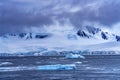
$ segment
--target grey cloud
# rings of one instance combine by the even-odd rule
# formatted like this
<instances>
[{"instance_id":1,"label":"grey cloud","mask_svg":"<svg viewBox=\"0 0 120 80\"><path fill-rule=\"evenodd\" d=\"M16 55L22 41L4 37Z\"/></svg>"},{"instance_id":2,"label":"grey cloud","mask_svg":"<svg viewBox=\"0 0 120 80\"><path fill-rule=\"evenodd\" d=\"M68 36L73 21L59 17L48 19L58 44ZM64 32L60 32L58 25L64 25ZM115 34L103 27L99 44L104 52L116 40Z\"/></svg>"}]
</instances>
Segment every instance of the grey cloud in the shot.
<instances>
[{"instance_id":1,"label":"grey cloud","mask_svg":"<svg viewBox=\"0 0 120 80\"><path fill-rule=\"evenodd\" d=\"M17 31L17 32L21 31L24 27L39 26L45 25L49 25L53 24L53 20L62 21L64 19L69 19L72 24L76 27L80 27L83 22L84 24L84 21L97 22L98 22L103 25L111 26L111 25L116 23L120 21L120 9L119 11L120 5L120 1L118 0L81 0L1 0L0 3L0 33L12 32ZM75 6L76 7L80 8L80 10L73 12L69 11L73 8L73 10ZM87 6L90 5L92 6ZM99 4L100 2L100 6Z\"/></svg>"},{"instance_id":2,"label":"grey cloud","mask_svg":"<svg viewBox=\"0 0 120 80\"><path fill-rule=\"evenodd\" d=\"M117 1L113 1L111 0L111 2L106 3L102 2L105 4L103 4L96 10L91 10L91 8L89 7L85 7L84 9L84 6L82 11L79 11L75 13L70 13L64 14L63 12L64 17L66 17L70 19L71 23L73 23L75 26L80 27L81 24L85 21L95 22L99 22L100 24L105 25L109 27L113 26L111 25L118 23L116 22L120 22L120 14L119 16L120 12L120 9L119 11L120 6L120 2L116 0ZM95 7L98 5L94 6Z\"/></svg>"},{"instance_id":3,"label":"grey cloud","mask_svg":"<svg viewBox=\"0 0 120 80\"><path fill-rule=\"evenodd\" d=\"M119 3L114 2L110 3L101 7L100 6L99 13L100 15L96 18L103 24L110 25L116 23L120 21L120 8L119 10L120 6L120 1Z\"/></svg>"}]
</instances>

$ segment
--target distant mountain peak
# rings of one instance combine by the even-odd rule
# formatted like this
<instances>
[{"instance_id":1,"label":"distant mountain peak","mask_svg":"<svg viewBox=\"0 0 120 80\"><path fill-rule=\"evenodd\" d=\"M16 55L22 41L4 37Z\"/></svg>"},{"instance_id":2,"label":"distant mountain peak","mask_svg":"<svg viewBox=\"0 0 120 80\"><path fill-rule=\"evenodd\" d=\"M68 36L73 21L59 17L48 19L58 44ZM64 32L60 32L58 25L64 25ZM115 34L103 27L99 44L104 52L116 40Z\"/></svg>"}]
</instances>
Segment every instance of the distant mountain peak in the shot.
<instances>
[{"instance_id":1,"label":"distant mountain peak","mask_svg":"<svg viewBox=\"0 0 120 80\"><path fill-rule=\"evenodd\" d=\"M27 39L25 40L30 39L41 39L49 37L51 34L47 33L34 33L28 32L30 33L19 33L15 34L17 33L12 33L6 34L2 36L1 37L9 39L10 38L14 38Z\"/></svg>"},{"instance_id":2,"label":"distant mountain peak","mask_svg":"<svg viewBox=\"0 0 120 80\"><path fill-rule=\"evenodd\" d=\"M120 41L120 36L113 34L110 33L103 30L99 28L97 28L93 26L84 26L84 29L79 29L77 33L78 36L85 38L96 38L96 37L100 39L100 38L104 40L108 40L113 38L114 39L117 41Z\"/></svg>"},{"instance_id":3,"label":"distant mountain peak","mask_svg":"<svg viewBox=\"0 0 120 80\"><path fill-rule=\"evenodd\" d=\"M8 39L15 39L13 38L18 39L16 38L21 39L27 40L32 39L43 39L51 37L51 35L53 35L60 36L60 35L65 37L71 40L72 37L72 41L74 37L74 40L77 40L77 38L85 38L89 39L93 38L96 39L100 40L98 39L109 40L120 41L120 36L115 34L112 34L103 30L104 29L97 28L93 26L87 26L89 25L85 26L84 25L84 29L80 29L76 32L75 30L71 30L71 28L69 31L65 29L65 30L63 29L62 31L56 30L54 31L53 29L53 31L48 33L47 31L40 33L42 32L36 33L31 32L25 33L27 32L19 33L11 33L5 34L2 36L0 37Z\"/></svg>"}]
</instances>

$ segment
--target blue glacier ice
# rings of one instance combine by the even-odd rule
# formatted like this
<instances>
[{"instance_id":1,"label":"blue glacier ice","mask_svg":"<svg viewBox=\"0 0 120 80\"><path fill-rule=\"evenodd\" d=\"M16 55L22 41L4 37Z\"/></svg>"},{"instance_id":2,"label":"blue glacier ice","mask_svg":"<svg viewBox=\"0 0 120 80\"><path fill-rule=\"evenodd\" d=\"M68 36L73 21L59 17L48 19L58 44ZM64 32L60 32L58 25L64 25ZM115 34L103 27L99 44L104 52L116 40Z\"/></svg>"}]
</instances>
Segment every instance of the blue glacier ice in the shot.
<instances>
[{"instance_id":1,"label":"blue glacier ice","mask_svg":"<svg viewBox=\"0 0 120 80\"><path fill-rule=\"evenodd\" d=\"M69 58L78 58L85 59L85 57L79 54L72 54L70 53L68 54L64 57Z\"/></svg>"},{"instance_id":2,"label":"blue glacier ice","mask_svg":"<svg viewBox=\"0 0 120 80\"><path fill-rule=\"evenodd\" d=\"M75 64L67 64L63 65L61 64L58 64L54 65L50 65L38 66L37 69L40 70L73 70L77 67L76 66Z\"/></svg>"},{"instance_id":3,"label":"blue glacier ice","mask_svg":"<svg viewBox=\"0 0 120 80\"><path fill-rule=\"evenodd\" d=\"M18 71L31 70L75 70L76 69L76 65L74 64L63 64L65 65L60 64L57 64L53 65L45 65L31 66L22 66L8 67L0 67L0 72L4 72L13 71Z\"/></svg>"}]
</instances>

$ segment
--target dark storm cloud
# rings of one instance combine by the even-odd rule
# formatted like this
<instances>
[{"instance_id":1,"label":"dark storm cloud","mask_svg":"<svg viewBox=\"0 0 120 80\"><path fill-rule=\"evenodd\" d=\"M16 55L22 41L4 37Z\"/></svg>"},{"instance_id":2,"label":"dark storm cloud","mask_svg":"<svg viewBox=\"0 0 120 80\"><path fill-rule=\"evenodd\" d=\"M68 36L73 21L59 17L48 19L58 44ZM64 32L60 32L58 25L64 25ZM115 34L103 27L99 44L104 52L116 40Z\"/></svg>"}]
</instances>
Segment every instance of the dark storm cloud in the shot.
<instances>
[{"instance_id":1,"label":"dark storm cloud","mask_svg":"<svg viewBox=\"0 0 120 80\"><path fill-rule=\"evenodd\" d=\"M120 21L120 1L118 0L0 0L0 33L11 32L17 31L18 32L22 30L23 28L28 27L28 28L34 26L50 25L53 24L54 20L61 21L65 19L69 19L72 24L76 27L80 27L85 21L92 22L97 22L103 25L111 26L111 25L116 23Z\"/></svg>"},{"instance_id":2,"label":"dark storm cloud","mask_svg":"<svg viewBox=\"0 0 120 80\"><path fill-rule=\"evenodd\" d=\"M46 24L44 25L52 24L52 20L51 20L52 18L48 15L46 15L46 16L40 13L34 15L33 12L26 12L27 9L25 10L26 9L22 10L24 9L20 7L22 6L26 7L20 3L12 1L14 2L10 3L9 2L10 0L7 2L5 2L1 4L0 11L0 33L13 32L17 32L21 31L24 27L39 26L42 25Z\"/></svg>"},{"instance_id":3,"label":"dark storm cloud","mask_svg":"<svg viewBox=\"0 0 120 80\"><path fill-rule=\"evenodd\" d=\"M110 25L116 23L120 21L120 8L119 10L120 6L120 1L119 3L113 2L110 4L108 4L103 6L99 8L99 14L100 14L97 18L97 20L101 22L103 24Z\"/></svg>"},{"instance_id":4,"label":"dark storm cloud","mask_svg":"<svg viewBox=\"0 0 120 80\"><path fill-rule=\"evenodd\" d=\"M97 4L94 6L92 7L95 9L91 9L92 3L90 7L89 6L87 7L81 7L84 8L80 11L78 11L74 13L69 13L64 16L64 17L67 16L68 16L68 19L69 17L71 21L74 25L78 26L81 25L84 21L97 22L98 22L103 25L105 25L109 27L110 27L114 24L115 24L120 21L120 8L119 10L120 6L120 2L116 1L118 0L114 1L111 0L111 2L105 3L103 2L106 0L103 0L102 4L98 5ZM99 6L98 7L98 8L95 7Z\"/></svg>"}]
</instances>

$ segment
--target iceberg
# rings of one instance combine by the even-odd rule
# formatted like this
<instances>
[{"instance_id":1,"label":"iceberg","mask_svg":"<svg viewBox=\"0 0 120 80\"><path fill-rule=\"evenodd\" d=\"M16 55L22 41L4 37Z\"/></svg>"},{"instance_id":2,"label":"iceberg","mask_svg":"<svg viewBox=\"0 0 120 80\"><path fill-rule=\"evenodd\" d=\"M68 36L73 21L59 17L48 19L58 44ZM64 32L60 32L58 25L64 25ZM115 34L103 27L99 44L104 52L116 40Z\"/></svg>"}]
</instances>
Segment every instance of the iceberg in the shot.
<instances>
[{"instance_id":1,"label":"iceberg","mask_svg":"<svg viewBox=\"0 0 120 80\"><path fill-rule=\"evenodd\" d=\"M2 62L1 61L0 66L7 65L12 65L14 63L8 62Z\"/></svg>"},{"instance_id":2,"label":"iceberg","mask_svg":"<svg viewBox=\"0 0 120 80\"><path fill-rule=\"evenodd\" d=\"M64 65L58 64L54 65L50 65L38 66L37 69L40 70L73 70L77 67L76 66L75 64L66 64Z\"/></svg>"},{"instance_id":3,"label":"iceberg","mask_svg":"<svg viewBox=\"0 0 120 80\"><path fill-rule=\"evenodd\" d=\"M0 67L0 72L4 72L13 71L19 71L25 69L25 67Z\"/></svg>"},{"instance_id":4,"label":"iceberg","mask_svg":"<svg viewBox=\"0 0 120 80\"><path fill-rule=\"evenodd\" d=\"M64 57L69 58L78 58L85 59L85 57L79 54L68 54Z\"/></svg>"},{"instance_id":5,"label":"iceberg","mask_svg":"<svg viewBox=\"0 0 120 80\"><path fill-rule=\"evenodd\" d=\"M82 64L82 62L78 61L73 63L77 64Z\"/></svg>"},{"instance_id":6,"label":"iceberg","mask_svg":"<svg viewBox=\"0 0 120 80\"><path fill-rule=\"evenodd\" d=\"M66 64L64 65L60 64L57 64L53 65L46 65L32 66L23 66L9 67L0 67L0 72L14 71L18 71L31 70L42 70L40 71L45 70L75 70L76 69L76 65L74 64Z\"/></svg>"}]
</instances>

